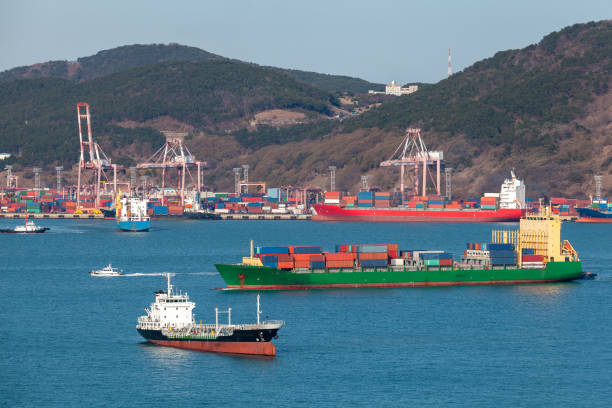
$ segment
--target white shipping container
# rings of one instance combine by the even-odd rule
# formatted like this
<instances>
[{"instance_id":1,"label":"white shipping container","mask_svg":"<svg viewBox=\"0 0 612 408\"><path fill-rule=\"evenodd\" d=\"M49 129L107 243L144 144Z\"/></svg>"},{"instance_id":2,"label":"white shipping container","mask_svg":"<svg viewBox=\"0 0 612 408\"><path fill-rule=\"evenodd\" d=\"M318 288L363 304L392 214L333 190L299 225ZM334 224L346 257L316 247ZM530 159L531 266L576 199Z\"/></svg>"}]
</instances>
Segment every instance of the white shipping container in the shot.
<instances>
[{"instance_id":1,"label":"white shipping container","mask_svg":"<svg viewBox=\"0 0 612 408\"><path fill-rule=\"evenodd\" d=\"M391 260L391 266L403 266L404 264L404 259L402 258L394 258L392 259Z\"/></svg>"},{"instance_id":2,"label":"white shipping container","mask_svg":"<svg viewBox=\"0 0 612 408\"><path fill-rule=\"evenodd\" d=\"M229 213L229 209L225 208L218 208L213 211L216 213L228 214Z\"/></svg>"},{"instance_id":3,"label":"white shipping container","mask_svg":"<svg viewBox=\"0 0 612 408\"><path fill-rule=\"evenodd\" d=\"M267 211L268 213L271 209L271 207L269 206L263 206L262 209L262 211Z\"/></svg>"},{"instance_id":4,"label":"white shipping container","mask_svg":"<svg viewBox=\"0 0 612 408\"><path fill-rule=\"evenodd\" d=\"M278 209L271 209L271 213L274 214L287 214L287 210L284 208L280 208Z\"/></svg>"},{"instance_id":5,"label":"white shipping container","mask_svg":"<svg viewBox=\"0 0 612 408\"><path fill-rule=\"evenodd\" d=\"M486 193L485 192L484 197L494 197L498 198L500 197L500 193Z\"/></svg>"},{"instance_id":6,"label":"white shipping container","mask_svg":"<svg viewBox=\"0 0 612 408\"><path fill-rule=\"evenodd\" d=\"M326 197L325 202L325 204L339 204L340 202L340 200L338 199L327 199Z\"/></svg>"}]
</instances>

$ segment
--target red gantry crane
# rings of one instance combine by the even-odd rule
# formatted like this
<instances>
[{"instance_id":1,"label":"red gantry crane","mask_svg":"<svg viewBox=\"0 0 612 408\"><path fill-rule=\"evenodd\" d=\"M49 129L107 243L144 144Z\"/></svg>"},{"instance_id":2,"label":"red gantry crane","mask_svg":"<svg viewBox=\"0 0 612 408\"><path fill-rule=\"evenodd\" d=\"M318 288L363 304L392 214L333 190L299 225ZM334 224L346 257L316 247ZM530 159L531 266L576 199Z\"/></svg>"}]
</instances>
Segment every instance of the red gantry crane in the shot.
<instances>
[{"instance_id":1,"label":"red gantry crane","mask_svg":"<svg viewBox=\"0 0 612 408\"><path fill-rule=\"evenodd\" d=\"M380 163L381 167L390 166L400 166L400 190L403 203L404 198L406 166L413 166L414 170L414 189L413 191L415 196L419 194L419 168L422 168L422 196L426 196L426 192L427 174L428 174L437 191L437 195L440 195L440 169L444 164L442 151L428 151L426 146L421 136L421 128L408 128L404 139L396 149L390 159ZM428 167L434 165L436 166L436 179L435 181Z\"/></svg>"},{"instance_id":2,"label":"red gantry crane","mask_svg":"<svg viewBox=\"0 0 612 408\"><path fill-rule=\"evenodd\" d=\"M180 195L181 201L181 205L184 205L185 187L185 177L187 172L194 186L196 184L189 169L193 167L197 167L197 191L200 192L201 186L201 169L207 166L206 162L196 161L194 157L183 143L182 139L176 138L167 138L165 144L149 158L147 162L136 165L138 169L162 169L162 185L161 183L162 196L165 192L165 185L166 169L177 168L177 186L176 188Z\"/></svg>"},{"instance_id":3,"label":"red gantry crane","mask_svg":"<svg viewBox=\"0 0 612 408\"><path fill-rule=\"evenodd\" d=\"M88 187L95 198L95 207L99 209L100 203L100 195L102 176L109 182L104 171L113 169L113 194L116 195L116 186L117 184L116 171L123 167L111 163L111 161L106 155L98 144L93 140L91 126L91 120L89 104L81 102L77 104L77 112L80 146L80 155L78 167L77 194L77 209L82 209L81 205L80 194L83 187ZM88 185L82 186L82 174L84 170L88 170L92 171L93 175L92 185ZM87 140L83 141L83 124L82 119L86 122L87 128ZM87 161L85 158L85 151L87 151L89 156Z\"/></svg>"}]
</instances>

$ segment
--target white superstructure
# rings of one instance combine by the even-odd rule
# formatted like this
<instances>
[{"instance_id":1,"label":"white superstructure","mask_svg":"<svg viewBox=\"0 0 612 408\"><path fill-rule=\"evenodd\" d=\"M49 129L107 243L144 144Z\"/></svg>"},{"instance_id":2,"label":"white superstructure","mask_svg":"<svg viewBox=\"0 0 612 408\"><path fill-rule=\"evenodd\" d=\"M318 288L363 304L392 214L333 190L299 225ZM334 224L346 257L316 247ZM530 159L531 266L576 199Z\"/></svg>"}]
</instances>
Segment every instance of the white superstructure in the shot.
<instances>
[{"instance_id":1,"label":"white superstructure","mask_svg":"<svg viewBox=\"0 0 612 408\"><path fill-rule=\"evenodd\" d=\"M171 328L174 330L193 327L196 324L192 312L195 307L195 303L190 301L187 293L175 293L171 280L172 274L165 274L167 281L167 292L159 291L155 293L155 302L151 303L150 308L144 310L147 314L139 317L137 328L148 330L158 330Z\"/></svg>"},{"instance_id":2,"label":"white superstructure","mask_svg":"<svg viewBox=\"0 0 612 408\"><path fill-rule=\"evenodd\" d=\"M525 200L525 183L517 178L513 170L511 170L511 178L504 181L501 187L499 198L499 207L509 209L525 208L526 205Z\"/></svg>"},{"instance_id":3,"label":"white superstructure","mask_svg":"<svg viewBox=\"0 0 612 408\"><path fill-rule=\"evenodd\" d=\"M36 232L40 230L40 228L35 225L34 221L30 220L23 225L19 225L14 228L14 232L21 233Z\"/></svg>"},{"instance_id":4,"label":"white superstructure","mask_svg":"<svg viewBox=\"0 0 612 408\"><path fill-rule=\"evenodd\" d=\"M119 222L128 221L149 221L150 219L147 213L147 200L136 197L123 197L119 199L119 204L120 205L116 206L117 210L117 218Z\"/></svg>"}]
</instances>

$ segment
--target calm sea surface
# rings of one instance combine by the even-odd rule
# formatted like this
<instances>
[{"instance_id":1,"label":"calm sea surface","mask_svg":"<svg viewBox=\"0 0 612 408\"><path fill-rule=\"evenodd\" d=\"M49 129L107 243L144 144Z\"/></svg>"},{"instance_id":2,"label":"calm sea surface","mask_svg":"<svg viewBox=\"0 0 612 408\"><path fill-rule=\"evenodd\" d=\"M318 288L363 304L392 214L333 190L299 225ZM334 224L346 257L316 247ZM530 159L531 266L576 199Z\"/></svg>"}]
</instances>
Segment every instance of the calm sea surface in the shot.
<instances>
[{"instance_id":1,"label":"calm sea surface","mask_svg":"<svg viewBox=\"0 0 612 408\"><path fill-rule=\"evenodd\" d=\"M166 287L162 272L174 272L176 288L187 290L196 304L196 319L214 323L214 307L232 307L233 321L255 321L255 294L218 291L224 285L213 264L238 261L247 254L251 237L258 245L319 244L331 251L335 243L399 243L401 248L446 249L460 255L467 241L490 241L490 229L501 225L325 223L282 221L155 222L150 233L119 233L111 221L42 220L38 223L52 228L48 233L28 236L0 234L0 405L9 406L242 406L491 406L506 407L611 406L612 394L612 225L564 224L563 233L579 252L585 270L600 274L596 281L520 286L322 290L265 292L262 297L264 316L287 321L279 333L276 358L235 357L146 345L135 329L137 318L154 299L153 291ZM88 271L111 262L129 275L113 278L91 278ZM18 221L0 220L1 226L15 225Z\"/></svg>"}]
</instances>

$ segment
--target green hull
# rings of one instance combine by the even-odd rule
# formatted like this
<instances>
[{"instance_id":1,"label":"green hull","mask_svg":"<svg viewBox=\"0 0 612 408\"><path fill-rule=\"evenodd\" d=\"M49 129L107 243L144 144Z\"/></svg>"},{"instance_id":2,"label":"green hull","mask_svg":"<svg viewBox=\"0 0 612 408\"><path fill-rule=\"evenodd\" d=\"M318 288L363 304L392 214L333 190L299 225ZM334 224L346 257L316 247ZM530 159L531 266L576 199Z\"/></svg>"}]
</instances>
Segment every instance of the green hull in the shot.
<instances>
[{"instance_id":1,"label":"green hull","mask_svg":"<svg viewBox=\"0 0 612 408\"><path fill-rule=\"evenodd\" d=\"M345 269L339 272L331 272L327 271L299 273L267 267L247 266L237 264L231 265L221 264L215 265L227 285L228 289L258 290L328 288L348 287L352 288L361 287L402 287L513 284L541 283L570 281L581 278L582 273L581 262L549 262L544 269L519 269L515 268L499 269L471 269L431 268L427 270L409 270L395 271L385 268L380 268L375 271L368 272L354 271L350 269Z\"/></svg>"}]
</instances>

